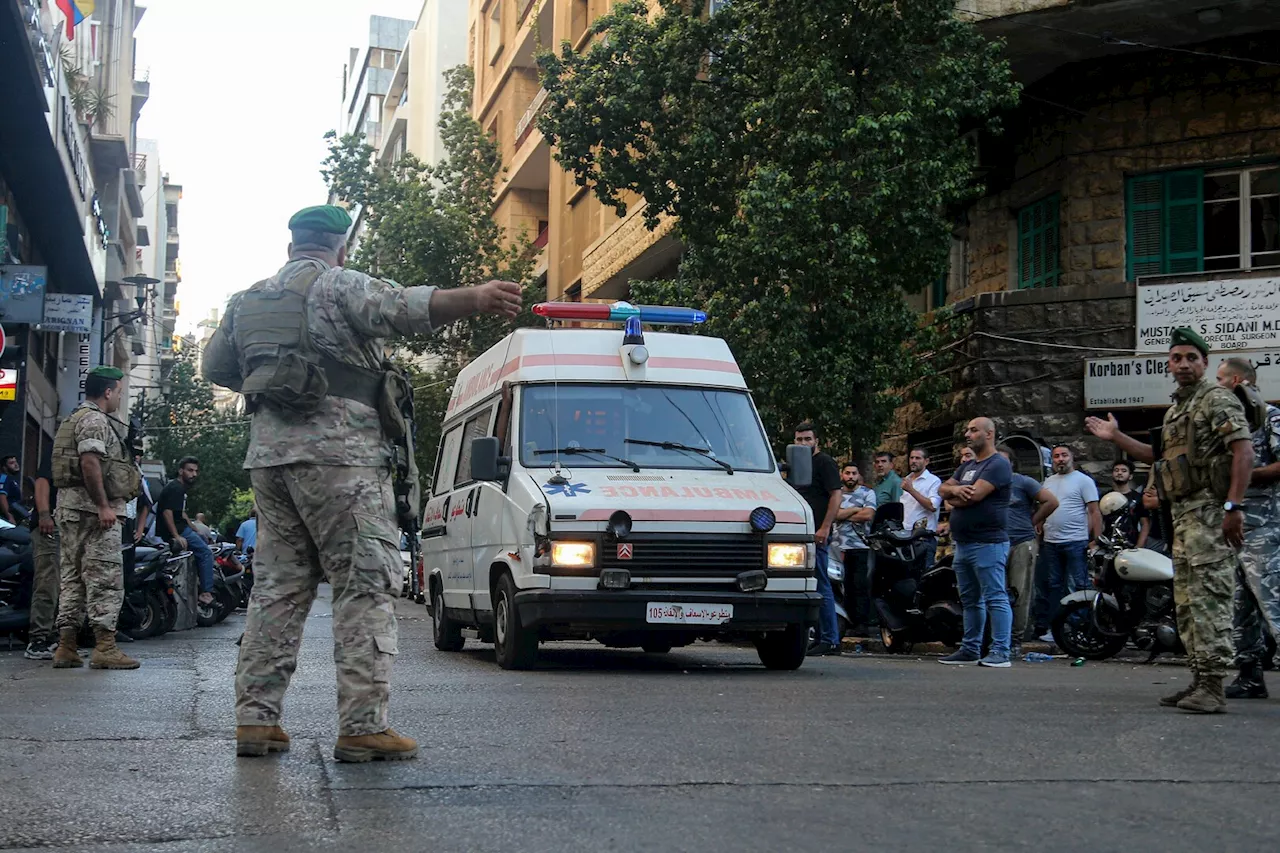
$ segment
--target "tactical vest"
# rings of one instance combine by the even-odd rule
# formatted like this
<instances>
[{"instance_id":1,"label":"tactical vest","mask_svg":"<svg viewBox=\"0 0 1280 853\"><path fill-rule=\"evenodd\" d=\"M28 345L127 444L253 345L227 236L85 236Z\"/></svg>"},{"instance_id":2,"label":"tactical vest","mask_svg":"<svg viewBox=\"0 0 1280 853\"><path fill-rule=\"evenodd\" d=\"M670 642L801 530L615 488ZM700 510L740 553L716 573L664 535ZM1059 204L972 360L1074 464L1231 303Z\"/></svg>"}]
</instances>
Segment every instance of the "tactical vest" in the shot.
<instances>
[{"instance_id":1,"label":"tactical vest","mask_svg":"<svg viewBox=\"0 0 1280 853\"><path fill-rule=\"evenodd\" d=\"M1204 458L1199 455L1196 442L1194 417L1202 397L1217 387L1210 383L1203 383L1186 403L1179 414L1163 426L1161 459L1157 460L1154 467L1157 489L1162 499L1177 500L1186 498L1206 488L1220 499L1225 499L1230 487L1232 455L1227 453Z\"/></svg>"},{"instance_id":2,"label":"tactical vest","mask_svg":"<svg viewBox=\"0 0 1280 853\"><path fill-rule=\"evenodd\" d=\"M85 405L75 411L61 426L56 434L52 454L53 485L60 489L85 486L75 434L76 425L93 409ZM101 462L101 470L104 490L109 501L130 500L141 492L141 475L135 463L125 455L125 441L111 424L112 418L104 413L119 441L118 456L103 455Z\"/></svg>"}]
</instances>

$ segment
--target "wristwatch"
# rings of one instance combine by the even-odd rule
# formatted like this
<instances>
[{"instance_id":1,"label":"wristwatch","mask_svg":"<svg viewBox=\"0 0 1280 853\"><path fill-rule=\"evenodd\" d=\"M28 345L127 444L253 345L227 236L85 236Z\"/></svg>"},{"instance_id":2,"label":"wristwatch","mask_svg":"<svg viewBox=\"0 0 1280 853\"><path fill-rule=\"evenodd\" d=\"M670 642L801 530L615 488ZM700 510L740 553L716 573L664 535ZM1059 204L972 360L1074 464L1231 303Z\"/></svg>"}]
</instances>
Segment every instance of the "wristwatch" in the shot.
<instances>
[{"instance_id":1,"label":"wristwatch","mask_svg":"<svg viewBox=\"0 0 1280 853\"><path fill-rule=\"evenodd\" d=\"M1231 501L1226 501L1223 506L1224 512L1243 511L1244 507L1243 504L1238 504Z\"/></svg>"}]
</instances>

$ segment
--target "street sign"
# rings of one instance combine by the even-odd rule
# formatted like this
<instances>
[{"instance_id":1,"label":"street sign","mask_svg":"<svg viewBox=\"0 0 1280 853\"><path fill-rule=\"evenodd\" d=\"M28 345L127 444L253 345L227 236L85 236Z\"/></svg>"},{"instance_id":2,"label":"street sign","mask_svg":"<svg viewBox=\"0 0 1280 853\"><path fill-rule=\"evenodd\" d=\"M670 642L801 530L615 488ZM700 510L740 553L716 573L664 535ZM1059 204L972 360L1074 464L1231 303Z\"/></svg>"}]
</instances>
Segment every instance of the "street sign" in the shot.
<instances>
[{"instance_id":1,"label":"street sign","mask_svg":"<svg viewBox=\"0 0 1280 853\"><path fill-rule=\"evenodd\" d=\"M1167 355L1152 355L1147 356L1094 358L1085 360L1084 393L1086 411L1170 406L1175 383L1167 370ZM1208 360L1207 374L1212 378L1221 362L1230 357L1247 358L1257 371L1259 389L1268 400L1274 402L1280 400L1280 350L1245 350L1231 353L1212 353Z\"/></svg>"},{"instance_id":2,"label":"street sign","mask_svg":"<svg viewBox=\"0 0 1280 853\"><path fill-rule=\"evenodd\" d=\"M34 265L0 265L0 316L5 323L38 324L43 317L47 272L47 267Z\"/></svg>"},{"instance_id":3,"label":"street sign","mask_svg":"<svg viewBox=\"0 0 1280 853\"><path fill-rule=\"evenodd\" d=\"M15 401L17 395L18 371L14 369L0 369L0 401Z\"/></svg>"}]
</instances>

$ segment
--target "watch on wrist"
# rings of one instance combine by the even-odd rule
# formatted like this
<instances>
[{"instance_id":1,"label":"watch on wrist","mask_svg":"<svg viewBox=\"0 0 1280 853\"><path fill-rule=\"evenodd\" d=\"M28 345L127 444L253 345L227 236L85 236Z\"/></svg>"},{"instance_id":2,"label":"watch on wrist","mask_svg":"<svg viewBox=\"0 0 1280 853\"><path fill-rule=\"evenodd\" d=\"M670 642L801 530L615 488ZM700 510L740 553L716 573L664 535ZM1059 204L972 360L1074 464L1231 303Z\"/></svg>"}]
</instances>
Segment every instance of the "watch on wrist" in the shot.
<instances>
[{"instance_id":1,"label":"watch on wrist","mask_svg":"<svg viewBox=\"0 0 1280 853\"><path fill-rule=\"evenodd\" d=\"M1228 500L1224 503L1223 508L1225 512L1243 511L1244 507L1243 504L1233 502Z\"/></svg>"}]
</instances>

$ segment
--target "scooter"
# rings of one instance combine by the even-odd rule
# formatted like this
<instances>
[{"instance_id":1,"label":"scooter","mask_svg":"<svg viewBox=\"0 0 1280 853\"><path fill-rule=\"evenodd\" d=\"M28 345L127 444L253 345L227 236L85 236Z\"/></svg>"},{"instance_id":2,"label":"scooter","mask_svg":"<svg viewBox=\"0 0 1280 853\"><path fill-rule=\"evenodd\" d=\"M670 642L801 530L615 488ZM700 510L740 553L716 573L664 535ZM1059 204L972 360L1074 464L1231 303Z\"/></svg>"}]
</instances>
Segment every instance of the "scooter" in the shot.
<instances>
[{"instance_id":1,"label":"scooter","mask_svg":"<svg viewBox=\"0 0 1280 853\"><path fill-rule=\"evenodd\" d=\"M906 530L902 527L903 505L895 502L878 507L867 542L874 555L871 573L870 594L880 620L882 642L888 653L906 653L914 643L939 641L957 647L963 638L963 613L954 571L949 559L942 560L931 570L925 571L926 556L936 545L936 532L925 529Z\"/></svg>"},{"instance_id":2,"label":"scooter","mask_svg":"<svg viewBox=\"0 0 1280 853\"><path fill-rule=\"evenodd\" d=\"M1149 652L1148 663L1163 652L1180 653L1185 649L1178 634L1173 595L1173 565L1169 557L1148 549L1129 548L1113 524L1090 553L1090 573L1094 588L1070 593L1061 600L1062 608L1051 624L1055 643L1069 655L1094 660L1101 660L1114 656L1130 642L1140 649ZM1099 508L1105 513L1109 497L1123 498L1112 493L1104 496Z\"/></svg>"},{"instance_id":3,"label":"scooter","mask_svg":"<svg viewBox=\"0 0 1280 853\"><path fill-rule=\"evenodd\" d=\"M124 596L118 622L118 630L136 641L161 635L173 629L177 616L177 604L174 589L174 579L183 561L183 556L173 557L167 547L160 548L131 544L124 549Z\"/></svg>"},{"instance_id":4,"label":"scooter","mask_svg":"<svg viewBox=\"0 0 1280 853\"><path fill-rule=\"evenodd\" d=\"M214 575L213 600L207 604L197 604L197 624L203 627L211 627L226 619L238 607L242 593L241 589L244 572L234 555L235 547L229 543L220 543L212 546L214 557Z\"/></svg>"},{"instance_id":5,"label":"scooter","mask_svg":"<svg viewBox=\"0 0 1280 853\"><path fill-rule=\"evenodd\" d=\"M0 531L0 636L25 635L29 625L30 611L34 577L34 562L29 530L0 522L4 526Z\"/></svg>"}]
</instances>

